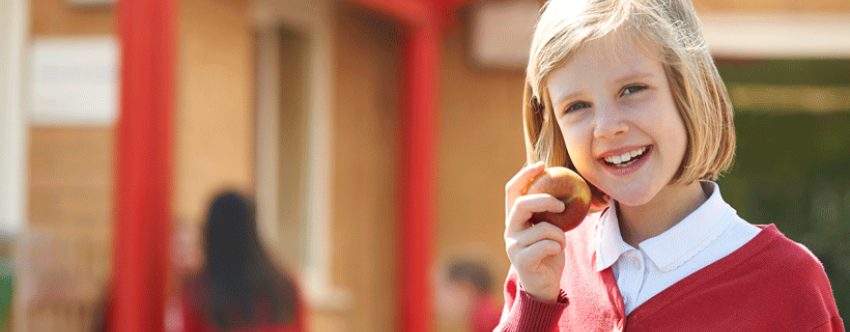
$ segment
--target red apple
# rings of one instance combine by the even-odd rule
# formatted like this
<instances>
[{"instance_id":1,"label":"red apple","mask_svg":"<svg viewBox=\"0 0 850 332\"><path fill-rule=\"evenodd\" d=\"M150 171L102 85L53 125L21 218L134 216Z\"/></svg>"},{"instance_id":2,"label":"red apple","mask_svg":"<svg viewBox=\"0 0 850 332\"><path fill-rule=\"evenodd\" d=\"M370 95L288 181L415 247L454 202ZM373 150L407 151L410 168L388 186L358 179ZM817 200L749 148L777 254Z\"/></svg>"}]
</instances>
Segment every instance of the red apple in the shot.
<instances>
[{"instance_id":1,"label":"red apple","mask_svg":"<svg viewBox=\"0 0 850 332\"><path fill-rule=\"evenodd\" d=\"M585 218L589 211L591 198L590 188L584 179L572 170L562 167L549 167L531 181L525 190L525 194L533 194L544 193L549 194L562 201L566 206L565 210L560 213L545 212L534 213L529 221L533 224L546 221L560 227L565 233L577 227Z\"/></svg>"}]
</instances>

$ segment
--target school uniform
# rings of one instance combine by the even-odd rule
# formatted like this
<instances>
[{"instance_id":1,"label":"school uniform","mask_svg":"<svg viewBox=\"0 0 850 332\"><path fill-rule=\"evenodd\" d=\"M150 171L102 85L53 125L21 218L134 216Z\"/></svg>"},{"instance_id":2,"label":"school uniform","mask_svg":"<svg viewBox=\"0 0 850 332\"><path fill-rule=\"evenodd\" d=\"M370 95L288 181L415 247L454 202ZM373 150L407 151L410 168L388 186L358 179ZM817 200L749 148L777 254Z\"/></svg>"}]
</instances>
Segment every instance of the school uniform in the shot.
<instances>
[{"instance_id":1,"label":"school uniform","mask_svg":"<svg viewBox=\"0 0 850 332\"><path fill-rule=\"evenodd\" d=\"M557 302L544 302L536 299L522 289L515 270L511 268L505 286L505 305L497 331L845 331L838 313L829 282L821 264L807 248L788 239L772 225L753 226L739 217L734 209L723 201L719 188L714 182L702 181L710 192L706 202L672 228L657 236L644 241L635 248L624 242L620 234L615 202L602 212L589 215L578 228L566 233L565 268L560 282L561 293Z\"/></svg>"}]
</instances>

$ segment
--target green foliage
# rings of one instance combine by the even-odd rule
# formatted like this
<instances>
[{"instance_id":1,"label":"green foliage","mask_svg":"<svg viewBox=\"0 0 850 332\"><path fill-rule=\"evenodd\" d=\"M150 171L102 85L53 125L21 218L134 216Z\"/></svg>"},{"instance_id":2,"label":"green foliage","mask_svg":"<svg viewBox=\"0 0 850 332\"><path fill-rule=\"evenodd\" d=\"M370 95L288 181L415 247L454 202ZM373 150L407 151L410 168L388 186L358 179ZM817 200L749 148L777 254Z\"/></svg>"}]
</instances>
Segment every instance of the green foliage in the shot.
<instances>
[{"instance_id":1,"label":"green foliage","mask_svg":"<svg viewBox=\"0 0 850 332\"><path fill-rule=\"evenodd\" d=\"M801 60L785 59L783 60L744 60L718 61L718 68L725 82L729 83L746 84L799 85L826 86L847 86L850 81L850 61L841 59L813 59Z\"/></svg>"},{"instance_id":2,"label":"green foliage","mask_svg":"<svg viewBox=\"0 0 850 332\"><path fill-rule=\"evenodd\" d=\"M5 258L0 257L0 332L9 330L8 324L11 312L11 304L13 292L13 276L14 276L10 260Z\"/></svg>"}]
</instances>

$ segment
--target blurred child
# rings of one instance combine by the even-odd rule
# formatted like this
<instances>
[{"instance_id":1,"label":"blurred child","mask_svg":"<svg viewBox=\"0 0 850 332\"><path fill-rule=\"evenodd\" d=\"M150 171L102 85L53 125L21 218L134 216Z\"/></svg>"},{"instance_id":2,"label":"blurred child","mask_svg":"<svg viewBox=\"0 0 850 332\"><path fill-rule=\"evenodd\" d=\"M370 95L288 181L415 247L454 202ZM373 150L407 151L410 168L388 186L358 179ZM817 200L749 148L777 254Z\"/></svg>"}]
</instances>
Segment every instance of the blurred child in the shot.
<instances>
[{"instance_id":1,"label":"blurred child","mask_svg":"<svg viewBox=\"0 0 850 332\"><path fill-rule=\"evenodd\" d=\"M171 268L174 276L167 281L166 288L165 322L165 332L183 332L183 320L182 295L179 288L188 278L197 274L202 263L202 256L199 236L196 228L183 223L176 223L171 251ZM108 284L102 294L94 310L93 331L98 332L104 332L108 330L109 322L114 311L114 297L113 286Z\"/></svg>"},{"instance_id":2,"label":"blurred child","mask_svg":"<svg viewBox=\"0 0 850 332\"><path fill-rule=\"evenodd\" d=\"M523 110L528 164L506 185L506 249L512 265L505 288L506 303L498 331L584 331L607 330L654 331L844 331L828 280L820 262L804 247L788 239L772 225L753 226L745 221L722 198L714 179L731 164L736 147L732 107L699 28L699 24L690 0L552 0L547 3L536 26L528 66ZM594 210L579 227L566 233L546 221L532 226L528 221L534 212L562 212L566 205L548 194L522 195L527 182L543 171L545 166L567 166L581 175L592 186Z\"/></svg>"},{"instance_id":3,"label":"blurred child","mask_svg":"<svg viewBox=\"0 0 850 332\"><path fill-rule=\"evenodd\" d=\"M445 269L438 283L438 290L437 311L445 320L452 321L463 319L470 332L491 332L498 325L501 312L501 308L491 296L491 276L486 266L475 261L469 260L454 260Z\"/></svg>"},{"instance_id":4,"label":"blurred child","mask_svg":"<svg viewBox=\"0 0 850 332\"><path fill-rule=\"evenodd\" d=\"M182 293L182 330L188 332L247 331L268 332L300 332L305 330L303 308L294 280L277 269L260 243L257 232L254 203L236 192L227 191L216 196L209 209L203 235L203 249L205 261L200 271L187 282Z\"/></svg>"},{"instance_id":5,"label":"blurred child","mask_svg":"<svg viewBox=\"0 0 850 332\"><path fill-rule=\"evenodd\" d=\"M172 268L172 275L169 279L167 285L165 313L165 332L182 332L183 326L183 302L181 288L186 282L190 278L196 275L200 270L203 260L203 256L200 236L198 228L183 222L178 222L174 230L174 236L172 236L172 254L171 258Z\"/></svg>"}]
</instances>

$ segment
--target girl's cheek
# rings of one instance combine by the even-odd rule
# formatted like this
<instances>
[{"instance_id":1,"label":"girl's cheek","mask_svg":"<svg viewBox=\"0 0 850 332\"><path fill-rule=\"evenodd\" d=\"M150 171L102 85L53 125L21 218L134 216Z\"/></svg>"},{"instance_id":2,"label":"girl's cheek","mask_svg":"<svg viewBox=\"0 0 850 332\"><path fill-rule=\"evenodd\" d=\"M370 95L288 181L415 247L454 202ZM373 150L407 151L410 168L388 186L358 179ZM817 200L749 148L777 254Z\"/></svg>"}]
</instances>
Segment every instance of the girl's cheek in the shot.
<instances>
[{"instance_id":1,"label":"girl's cheek","mask_svg":"<svg viewBox=\"0 0 850 332\"><path fill-rule=\"evenodd\" d=\"M588 131L588 126L578 123L564 126L560 126L564 135L565 143L572 159L573 154L577 158L589 158L591 151L590 151L592 136L592 132Z\"/></svg>"},{"instance_id":2,"label":"girl's cheek","mask_svg":"<svg viewBox=\"0 0 850 332\"><path fill-rule=\"evenodd\" d=\"M584 178L588 180L593 177L591 170L592 166L592 158L588 149L580 145L571 145L567 144L567 151L570 159L577 172Z\"/></svg>"}]
</instances>

